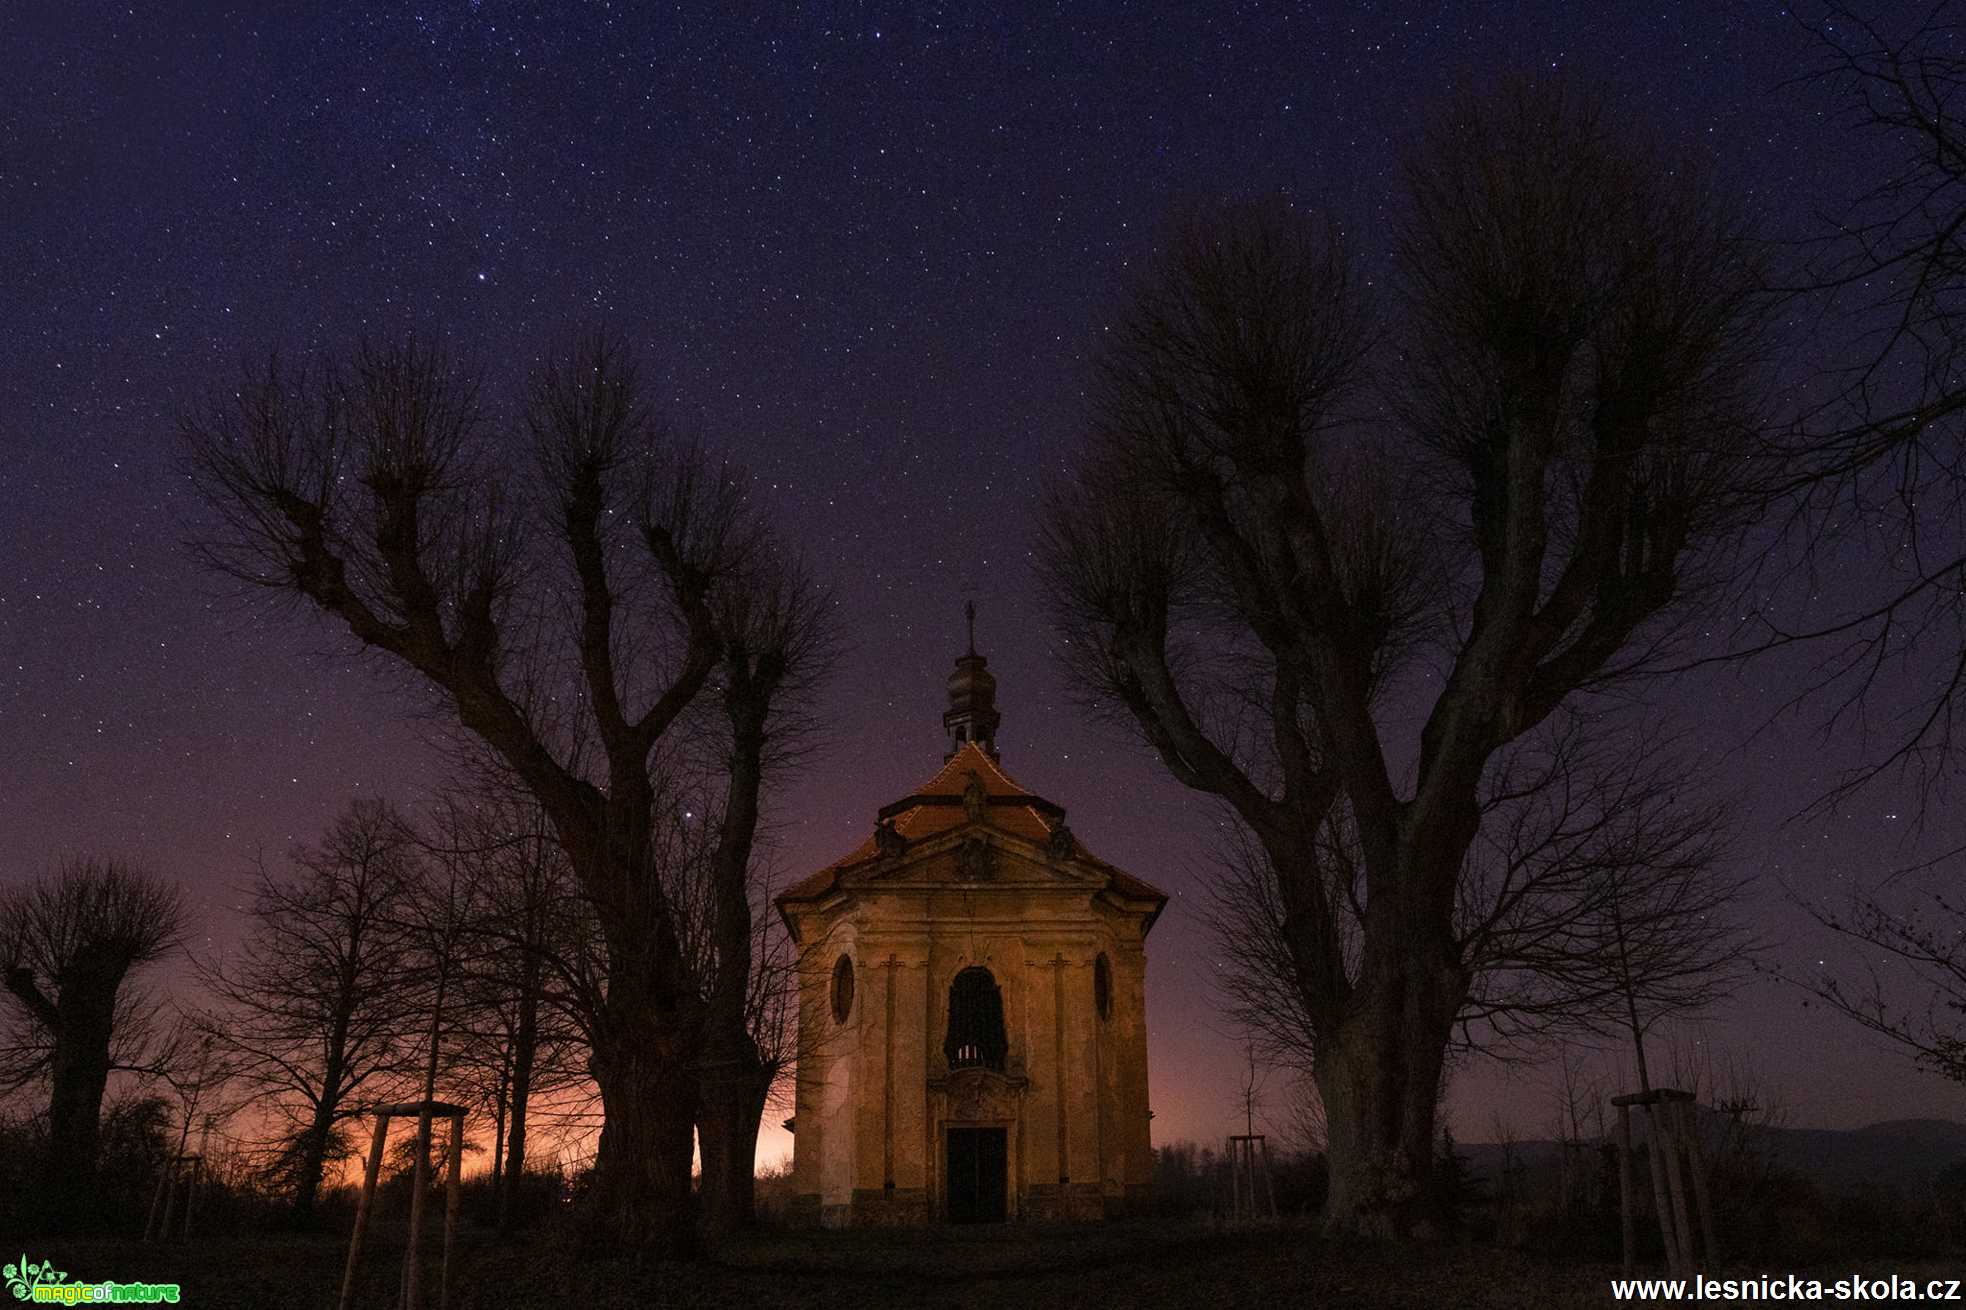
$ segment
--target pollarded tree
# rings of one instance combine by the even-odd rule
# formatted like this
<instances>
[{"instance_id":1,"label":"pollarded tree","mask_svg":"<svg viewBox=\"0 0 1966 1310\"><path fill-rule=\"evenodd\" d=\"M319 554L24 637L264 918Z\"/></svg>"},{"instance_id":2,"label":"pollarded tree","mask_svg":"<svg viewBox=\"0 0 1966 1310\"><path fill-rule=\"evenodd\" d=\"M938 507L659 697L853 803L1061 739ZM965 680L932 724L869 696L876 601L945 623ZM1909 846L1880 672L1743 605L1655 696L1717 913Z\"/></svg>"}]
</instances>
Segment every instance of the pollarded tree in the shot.
<instances>
[{"instance_id":1,"label":"pollarded tree","mask_svg":"<svg viewBox=\"0 0 1966 1310\"><path fill-rule=\"evenodd\" d=\"M339 1156L343 1122L402 1087L411 1061L417 1013L403 916L419 858L412 834L395 811L380 801L355 801L344 809L316 846L295 848L285 872L259 865L252 884L251 926L234 954L197 961L198 977L216 1004L200 1020L236 1092L243 1094L276 1135L269 1173L289 1195L295 1216L304 1222L312 1215L327 1164Z\"/></svg>"},{"instance_id":2,"label":"pollarded tree","mask_svg":"<svg viewBox=\"0 0 1966 1310\"><path fill-rule=\"evenodd\" d=\"M1398 249L1404 301L1389 333L1379 328L1342 243L1331 227L1280 208L1235 211L1188 224L1153 263L1098 349L1090 436L1069 480L1050 496L1041 540L1044 577L1071 669L1090 702L1136 727L1179 781L1222 800L1246 827L1274 872L1329 1130L1332 1224L1398 1231L1425 1226L1442 1062L1478 978L1455 925L1463 871L1482 828L1483 786L1501 752L1582 691L1640 674L1708 554L1741 515L1740 464L1758 423L1754 362L1760 282L1742 226L1694 168L1645 148L1597 102L1552 81L1513 80L1492 97L1451 99L1407 157ZM1383 357L1389 400L1370 404L1367 367ZM1333 824L1357 870L1331 859Z\"/></svg>"},{"instance_id":3,"label":"pollarded tree","mask_svg":"<svg viewBox=\"0 0 1966 1310\"><path fill-rule=\"evenodd\" d=\"M604 938L608 977L591 1019L592 1069L606 1109L594 1198L604 1232L623 1245L682 1253L692 1250L691 1161L706 1010L657 855L657 752L703 701L729 650L726 595L763 590L781 558L743 477L670 438L644 403L635 370L613 343L593 338L537 370L524 394L522 428L535 456L529 466L503 458L472 377L415 343L360 352L351 365L297 378L274 363L248 377L235 396L181 422L194 482L221 522L199 547L207 563L245 582L306 600L435 696L437 713L480 741L545 811Z\"/></svg>"},{"instance_id":4,"label":"pollarded tree","mask_svg":"<svg viewBox=\"0 0 1966 1310\"><path fill-rule=\"evenodd\" d=\"M15 1086L45 1075L50 1086L49 1139L52 1166L65 1176L87 1181L96 1166L102 1101L110 1074L117 1068L161 1068L155 1008L130 988L132 974L178 949L186 924L180 888L135 865L118 860L83 857L66 861L43 878L0 897L0 961L17 1037L8 1042L16 1057L5 1081Z\"/></svg>"}]
</instances>

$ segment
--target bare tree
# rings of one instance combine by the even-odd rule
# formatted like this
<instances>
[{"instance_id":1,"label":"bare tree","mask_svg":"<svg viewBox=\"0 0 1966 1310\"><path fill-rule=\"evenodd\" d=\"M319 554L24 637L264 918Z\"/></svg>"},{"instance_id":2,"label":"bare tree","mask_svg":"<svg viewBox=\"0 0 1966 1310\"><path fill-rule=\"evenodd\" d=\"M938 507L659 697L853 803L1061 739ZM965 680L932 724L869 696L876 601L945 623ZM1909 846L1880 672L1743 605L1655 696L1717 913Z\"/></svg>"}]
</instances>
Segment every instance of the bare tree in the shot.
<instances>
[{"instance_id":1,"label":"bare tree","mask_svg":"<svg viewBox=\"0 0 1966 1310\"><path fill-rule=\"evenodd\" d=\"M767 1113L794 1108L794 1075L800 1052L811 1047L799 1045L802 1040L811 1041L813 1036L798 1031L799 990L798 951L782 919L776 914L760 913L752 958L752 983L747 1006L751 1033L763 1067L770 1072L764 1105ZM758 882L758 903L768 906L779 885L767 872Z\"/></svg>"},{"instance_id":2,"label":"bare tree","mask_svg":"<svg viewBox=\"0 0 1966 1310\"><path fill-rule=\"evenodd\" d=\"M1656 732L1562 714L1498 758L1493 793L1462 886L1463 956L1479 965L1463 1020L1463 1040L1470 1049L1533 1049L1546 1039L1599 1039L1621 1031L1637 1037L1664 1019L1705 1009L1733 992L1764 945L1740 914L1747 883L1730 865L1731 805L1719 782Z\"/></svg>"},{"instance_id":3,"label":"bare tree","mask_svg":"<svg viewBox=\"0 0 1966 1310\"><path fill-rule=\"evenodd\" d=\"M295 1217L304 1222L312 1215L327 1165L344 1158L343 1122L399 1091L410 1061L415 1002L402 917L420 856L400 816L384 802L357 800L346 806L314 847L295 847L283 872L259 862L252 881L251 926L234 954L196 960L198 977L214 1003L201 1017L200 1026L213 1041L233 1089L255 1108L274 1134L267 1166L270 1179L289 1195Z\"/></svg>"},{"instance_id":4,"label":"bare tree","mask_svg":"<svg viewBox=\"0 0 1966 1310\"><path fill-rule=\"evenodd\" d=\"M1482 829L1483 785L1497 755L1579 693L1642 674L1742 509L1739 466L1754 436L1758 277L1741 224L1689 161L1667 161L1615 125L1600 104L1555 82L1511 81L1493 98L1455 97L1409 155L1399 248L1404 289L1390 422L1368 425L1367 368L1382 337L1338 236L1328 227L1275 207L1190 223L1157 258L1101 341L1089 445L1047 506L1041 544L1045 578L1067 662L1090 703L1134 726L1181 782L1223 800L1262 850L1275 881L1330 1133L1330 1223L1394 1231L1426 1226L1436 1101L1447 1049L1478 977L1455 932L1462 871ZM1397 690L1419 702L1419 731L1404 745L1394 735L1407 724Z\"/></svg>"},{"instance_id":5,"label":"bare tree","mask_svg":"<svg viewBox=\"0 0 1966 1310\"><path fill-rule=\"evenodd\" d=\"M49 1085L49 1143L51 1166L66 1178L89 1181L96 1164L103 1098L111 1072L121 1068L157 1072L168 1059L155 1003L130 986L133 973L168 956L180 945L186 921L180 888L133 863L85 856L66 861L35 882L0 896L0 965L10 999L7 1084L18 1087L45 1077Z\"/></svg>"},{"instance_id":6,"label":"bare tree","mask_svg":"<svg viewBox=\"0 0 1966 1310\"><path fill-rule=\"evenodd\" d=\"M551 1097L586 1080L587 1047L577 1020L588 988L581 959L593 923L544 814L530 797L490 781L472 791L447 798L434 823L441 856L459 862L474 890L470 949L462 952L459 1002L463 1064L477 1066L480 1100L491 1104L496 1134L492 1168L499 1228L508 1232L517 1220L517 1200L529 1159L532 1107L536 1094Z\"/></svg>"},{"instance_id":7,"label":"bare tree","mask_svg":"<svg viewBox=\"0 0 1966 1310\"><path fill-rule=\"evenodd\" d=\"M404 1306L420 1306L423 1267L419 1239L432 1183L439 1177L433 1135L439 1078L454 1078L459 1054L453 1034L460 1026L459 985L474 946L471 929L483 891L460 860L451 857L424 865L404 900L406 936L416 968L407 982L416 990L420 1022L427 1014L422 1042L422 1068L416 1085L419 1108L416 1119L408 1227L410 1250L404 1266L401 1299ZM461 1156L445 1163L461 1169Z\"/></svg>"},{"instance_id":8,"label":"bare tree","mask_svg":"<svg viewBox=\"0 0 1966 1310\"><path fill-rule=\"evenodd\" d=\"M1842 610L1783 619L1759 612L1745 647L1752 652L1808 641L1820 652L1818 674L1806 689L1826 705L1824 733L1883 740L1822 799L1826 806L1883 777L1901 784L1895 805L1922 822L1933 798L1956 777L1966 664L1966 381L1966 127L1956 113L1966 71L1957 36L1966 11L1954 0L1911 6L1857 6L1830 0L1799 20L1817 40L1818 61L1797 80L1836 96L1841 126L1862 140L1877 172L1825 226L1792 290L1834 329L1824 397L1778 451L1783 477L1769 489L1790 501L1789 523L1806 565L1828 560L1847 576L1851 558L1865 560L1863 576L1882 580L1866 590L1837 589ZM1894 1043L1927 1069L1956 1080L1966 1076L1966 1033L1958 1019L1966 1003L1965 907L1948 894L1899 895L1886 883L1858 891L1840 906L1796 898L1822 928L1855 948L1831 968L1778 971L1827 1007ZM1819 571L1804 571L1813 600Z\"/></svg>"},{"instance_id":9,"label":"bare tree","mask_svg":"<svg viewBox=\"0 0 1966 1310\"><path fill-rule=\"evenodd\" d=\"M1811 993L1817 1001L1898 1047L1921 1067L1956 1082L1966 1082L1966 905L1941 891L1894 902L1883 893L1859 893L1838 909L1811 902L1802 903L1820 927L1858 948L1853 954L1862 959L1853 978L1847 965L1834 970L1777 971L1779 976Z\"/></svg>"},{"instance_id":10,"label":"bare tree","mask_svg":"<svg viewBox=\"0 0 1966 1310\"><path fill-rule=\"evenodd\" d=\"M1551 1137L1560 1147L1556 1185L1555 1207L1559 1216L1591 1211L1597 1206L1596 1185L1601 1178L1598 1156L1607 1140L1605 1114L1611 1089L1585 1070L1582 1053L1567 1047L1558 1049L1558 1081L1556 1091L1556 1112Z\"/></svg>"},{"instance_id":11,"label":"bare tree","mask_svg":"<svg viewBox=\"0 0 1966 1310\"><path fill-rule=\"evenodd\" d=\"M701 1215L710 1234L724 1233L754 1221L755 1140L769 1092L787 1064L768 1038L789 978L781 946L761 957L756 947L773 941L772 915L752 912L762 905L754 859L768 777L800 758L814 740L813 692L833 666L838 636L833 597L784 545L753 529L725 584L707 599L708 621L718 646L714 699L718 712L700 740L671 755L653 806L675 832L658 866L702 1008L695 1124L702 1158ZM549 375L535 390L530 420L537 443L557 449L579 425L581 409ZM675 819L678 810L699 815L694 838ZM691 750L718 756L708 767L688 759ZM721 779L721 791L703 779Z\"/></svg>"},{"instance_id":12,"label":"bare tree","mask_svg":"<svg viewBox=\"0 0 1966 1310\"><path fill-rule=\"evenodd\" d=\"M779 917L749 910L771 903L770 865L759 844L743 854L748 901L740 919L720 897L718 864L732 858L731 836L749 826L726 819L732 778L761 777L800 751L810 731L790 712L774 717L754 763L733 754L724 791L705 794L713 768L666 768L657 804L663 810L655 859L679 923L688 966L702 988L706 1014L733 1025L703 1057L698 1133L705 1164L700 1190L706 1230L716 1233L742 1226L754 1218L755 1143L761 1114L791 1069L797 958ZM464 953L465 986L473 995L465 1038L492 1089L484 1097L506 1128L504 1159L497 1161L502 1213L507 1215L526 1157L528 1103L534 1091L563 1092L584 1078L567 1060L585 1048L606 977L605 946L592 940L592 920L533 804L490 781L465 801L454 796L440 814L440 855L463 860L475 890L473 933L482 944ZM722 951L720 934L733 924L748 925L750 938L741 954ZM712 734L703 749L728 750L730 744ZM742 984L735 998L719 992L729 979Z\"/></svg>"},{"instance_id":13,"label":"bare tree","mask_svg":"<svg viewBox=\"0 0 1966 1310\"><path fill-rule=\"evenodd\" d=\"M1284 1150L1300 1157L1325 1155L1327 1147L1327 1131L1322 1104L1317 1094L1314 1078L1308 1072L1294 1076L1289 1083L1281 1112L1270 1122L1280 1138Z\"/></svg>"},{"instance_id":14,"label":"bare tree","mask_svg":"<svg viewBox=\"0 0 1966 1310\"><path fill-rule=\"evenodd\" d=\"M1470 977L1451 1041L1458 1054L1510 1060L1541 1056L1552 1041L1594 1041L1649 1028L1663 1018L1706 1008L1746 977L1759 945L1737 914L1745 883L1725 860L1729 808L1719 788L1655 733L1563 713L1497 755L1483 780L1481 825L1464 858L1456 888L1452 948ZM1316 1029L1291 947L1279 877L1265 848L1245 829L1230 830L1205 913L1222 967L1215 976L1228 1013L1261 1047L1265 1058L1308 1075L1316 1068ZM1363 930L1364 870L1352 828L1328 822L1318 856L1323 867L1344 870L1337 925L1349 970L1356 970Z\"/></svg>"},{"instance_id":15,"label":"bare tree","mask_svg":"<svg viewBox=\"0 0 1966 1310\"><path fill-rule=\"evenodd\" d=\"M1264 1093L1270 1072L1260 1060L1256 1045L1253 1040L1246 1043L1244 1068L1238 1082L1238 1100L1245 1134L1253 1134L1258 1110L1264 1106Z\"/></svg>"},{"instance_id":16,"label":"bare tree","mask_svg":"<svg viewBox=\"0 0 1966 1310\"><path fill-rule=\"evenodd\" d=\"M1740 646L1750 654L1807 642L1819 654L1814 673L1795 698L1824 708L1824 733L1877 743L1824 797L1825 805L1887 775L1928 801L1954 769L1966 672L1966 536L1966 382L1966 129L1956 112L1966 67L1956 39L1965 10L1953 0L1910 6L1854 6L1830 0L1801 10L1797 20L1816 37L1819 58L1796 81L1834 96L1839 113L1831 122L1860 140L1873 169L1861 190L1826 221L1788 281L1800 317L1823 322L1829 333L1818 397L1763 461L1762 489L1779 505L1797 553L1771 552L1768 570L1753 579ZM1852 559L1862 559L1868 587L1851 587Z\"/></svg>"},{"instance_id":17,"label":"bare tree","mask_svg":"<svg viewBox=\"0 0 1966 1310\"><path fill-rule=\"evenodd\" d=\"M194 479L221 525L197 545L205 562L243 581L307 600L437 698L440 715L480 741L547 814L605 941L606 990L592 997L592 1070L606 1107L595 1194L602 1230L623 1245L685 1253L695 1250L690 1169L707 1016L663 872L658 866L657 745L672 741L727 660L729 595L750 588L771 541L743 477L669 438L643 402L635 369L612 342L594 337L536 371L525 394L522 427L535 456L530 473L501 458L475 380L423 345L362 349L351 366L296 377L276 361L248 376L236 396L180 423Z\"/></svg>"},{"instance_id":18,"label":"bare tree","mask_svg":"<svg viewBox=\"0 0 1966 1310\"><path fill-rule=\"evenodd\" d=\"M707 884L711 891L704 963L706 1032L697 1124L701 1153L705 1220L711 1232L727 1232L754 1222L756 1138L772 1088L789 1067L784 1039L794 973L788 941L769 908L769 889L759 877L756 838L767 773L782 768L802 753L812 741L811 693L833 663L837 641L833 598L788 557L762 555L743 587L724 594L718 628L725 634L721 696L727 760Z\"/></svg>"}]
</instances>

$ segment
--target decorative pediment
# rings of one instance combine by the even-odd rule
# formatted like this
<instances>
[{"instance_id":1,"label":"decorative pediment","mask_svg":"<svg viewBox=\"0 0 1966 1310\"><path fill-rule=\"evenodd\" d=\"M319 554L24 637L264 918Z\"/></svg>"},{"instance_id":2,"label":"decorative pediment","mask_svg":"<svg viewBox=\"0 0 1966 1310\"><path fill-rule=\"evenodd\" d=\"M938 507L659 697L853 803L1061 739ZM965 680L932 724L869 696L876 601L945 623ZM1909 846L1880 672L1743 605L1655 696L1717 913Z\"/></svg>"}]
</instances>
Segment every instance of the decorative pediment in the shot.
<instances>
[{"instance_id":1,"label":"decorative pediment","mask_svg":"<svg viewBox=\"0 0 1966 1310\"><path fill-rule=\"evenodd\" d=\"M1108 882L1102 870L1051 856L1043 843L1013 838L977 824L917 842L907 842L904 849L841 871L841 886L874 889L974 887L1011 890L1019 887L1096 890Z\"/></svg>"},{"instance_id":2,"label":"decorative pediment","mask_svg":"<svg viewBox=\"0 0 1966 1310\"><path fill-rule=\"evenodd\" d=\"M931 1093L942 1098L942 1113L937 1117L948 1120L988 1121L1017 1118L1029 1080L1020 1074L1002 1072L982 1067L973 1067L953 1071L942 1077L929 1079L927 1085Z\"/></svg>"},{"instance_id":3,"label":"decorative pediment","mask_svg":"<svg viewBox=\"0 0 1966 1310\"><path fill-rule=\"evenodd\" d=\"M1148 925L1167 899L1161 892L1094 857L1065 823L1065 808L1030 792L1005 774L995 754L971 740L960 743L940 770L916 791L879 809L870 835L854 851L780 894L777 904L796 937L802 932L795 922L806 910L855 889L885 892L919 887L925 891L952 887L1003 892L1021 889L1109 893L1109 902L1135 912L1146 902Z\"/></svg>"}]
</instances>

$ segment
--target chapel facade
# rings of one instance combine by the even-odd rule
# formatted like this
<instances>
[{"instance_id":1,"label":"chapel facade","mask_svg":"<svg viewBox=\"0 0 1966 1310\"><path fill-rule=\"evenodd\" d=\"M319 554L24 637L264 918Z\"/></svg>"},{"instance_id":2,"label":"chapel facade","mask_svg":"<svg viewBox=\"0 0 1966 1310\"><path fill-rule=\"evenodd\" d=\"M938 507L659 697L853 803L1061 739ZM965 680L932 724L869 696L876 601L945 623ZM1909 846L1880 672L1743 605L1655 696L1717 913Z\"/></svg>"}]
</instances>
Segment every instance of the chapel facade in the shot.
<instances>
[{"instance_id":1,"label":"chapel facade","mask_svg":"<svg viewBox=\"0 0 1966 1310\"><path fill-rule=\"evenodd\" d=\"M1091 855L1066 825L1064 808L1027 791L1002 770L997 745L996 683L974 646L950 677L945 763L923 786L877 811L870 836L856 850L790 888L775 902L800 950L800 1038L794 1118L794 1215L808 1223L842 1226L1103 1218L1141 1206L1151 1186L1145 1007L1145 938L1166 901L1164 893Z\"/></svg>"}]
</instances>

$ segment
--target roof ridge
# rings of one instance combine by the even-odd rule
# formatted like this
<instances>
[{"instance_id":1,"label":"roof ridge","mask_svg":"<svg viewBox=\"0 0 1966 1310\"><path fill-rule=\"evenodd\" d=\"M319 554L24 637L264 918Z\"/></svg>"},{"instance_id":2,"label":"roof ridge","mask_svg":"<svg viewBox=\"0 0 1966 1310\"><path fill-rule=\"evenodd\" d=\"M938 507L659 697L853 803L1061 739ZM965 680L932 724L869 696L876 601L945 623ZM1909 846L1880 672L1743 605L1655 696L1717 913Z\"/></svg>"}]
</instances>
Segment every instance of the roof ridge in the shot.
<instances>
[{"instance_id":1,"label":"roof ridge","mask_svg":"<svg viewBox=\"0 0 1966 1310\"><path fill-rule=\"evenodd\" d=\"M962 775L959 769L973 771L979 763L1001 784L1014 793L1033 794L1004 770L1000 764L974 743L964 743L956 753L948 758L926 783L909 794L913 795L938 794L938 784L943 784L946 778L951 788Z\"/></svg>"},{"instance_id":2,"label":"roof ridge","mask_svg":"<svg viewBox=\"0 0 1966 1310\"><path fill-rule=\"evenodd\" d=\"M910 849L975 824L1045 850L1065 823L1065 808L1033 792L1015 779L975 741L965 741L922 786L876 811L877 830L846 854L788 888L776 898L783 913L785 902L813 899L833 887L843 871L878 859L881 853L878 827L891 824ZM1105 873L1112 889L1122 894L1166 901L1164 893L1087 850L1076 838L1064 844L1063 858ZM970 776L981 784L987 803L971 818Z\"/></svg>"}]
</instances>

